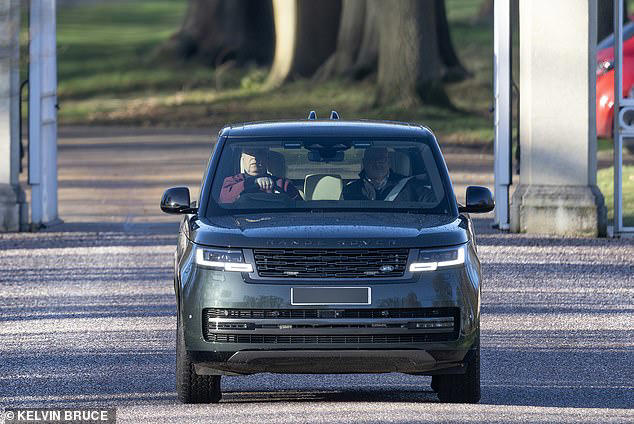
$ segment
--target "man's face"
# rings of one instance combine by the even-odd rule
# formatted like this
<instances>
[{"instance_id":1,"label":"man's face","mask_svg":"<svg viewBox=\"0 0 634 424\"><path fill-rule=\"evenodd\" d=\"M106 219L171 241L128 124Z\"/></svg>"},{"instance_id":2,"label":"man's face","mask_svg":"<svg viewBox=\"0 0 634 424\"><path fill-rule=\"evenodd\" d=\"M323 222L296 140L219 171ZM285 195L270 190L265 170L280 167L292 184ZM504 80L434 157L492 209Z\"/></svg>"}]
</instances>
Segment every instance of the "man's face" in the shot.
<instances>
[{"instance_id":1,"label":"man's face","mask_svg":"<svg viewBox=\"0 0 634 424\"><path fill-rule=\"evenodd\" d=\"M364 156L364 170L368 177L373 180L381 180L387 176L389 171L389 158L387 149L376 148L367 150Z\"/></svg>"},{"instance_id":2,"label":"man's face","mask_svg":"<svg viewBox=\"0 0 634 424\"><path fill-rule=\"evenodd\" d=\"M267 162L268 152L264 150L259 151L243 152L241 158L242 166L246 173L253 176L265 174L267 170Z\"/></svg>"}]
</instances>

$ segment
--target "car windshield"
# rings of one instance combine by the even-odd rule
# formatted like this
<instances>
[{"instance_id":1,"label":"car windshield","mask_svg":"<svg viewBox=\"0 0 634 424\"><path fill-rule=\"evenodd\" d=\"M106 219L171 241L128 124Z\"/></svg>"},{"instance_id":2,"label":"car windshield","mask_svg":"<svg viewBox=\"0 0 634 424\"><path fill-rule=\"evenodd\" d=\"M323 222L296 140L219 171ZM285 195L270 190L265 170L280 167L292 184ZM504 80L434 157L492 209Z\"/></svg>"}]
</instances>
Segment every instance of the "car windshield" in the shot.
<instances>
[{"instance_id":1,"label":"car windshield","mask_svg":"<svg viewBox=\"0 0 634 424\"><path fill-rule=\"evenodd\" d=\"M209 214L220 214L277 210L297 211L318 209L331 210L361 209L366 210L401 209L420 213L439 214L449 214L451 210L443 171L444 164L438 150L433 148L427 140L340 139L333 138L287 140L228 138L222 149L212 182L209 209Z\"/></svg>"}]
</instances>

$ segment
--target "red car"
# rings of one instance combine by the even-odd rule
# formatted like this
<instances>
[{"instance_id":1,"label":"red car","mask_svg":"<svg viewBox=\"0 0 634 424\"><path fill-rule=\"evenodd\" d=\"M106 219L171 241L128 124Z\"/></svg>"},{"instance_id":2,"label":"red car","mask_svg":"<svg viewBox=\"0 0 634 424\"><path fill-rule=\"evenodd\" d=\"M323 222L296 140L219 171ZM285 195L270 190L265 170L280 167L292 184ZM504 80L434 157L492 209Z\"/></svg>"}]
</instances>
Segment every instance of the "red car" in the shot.
<instances>
[{"instance_id":1,"label":"red car","mask_svg":"<svg viewBox=\"0 0 634 424\"><path fill-rule=\"evenodd\" d=\"M596 124L598 137L611 138L613 131L614 97L614 35L610 35L600 42L597 46L597 70L596 93L596 105L597 115ZM624 97L634 97L634 22L629 22L623 26L623 63L622 92Z\"/></svg>"}]
</instances>

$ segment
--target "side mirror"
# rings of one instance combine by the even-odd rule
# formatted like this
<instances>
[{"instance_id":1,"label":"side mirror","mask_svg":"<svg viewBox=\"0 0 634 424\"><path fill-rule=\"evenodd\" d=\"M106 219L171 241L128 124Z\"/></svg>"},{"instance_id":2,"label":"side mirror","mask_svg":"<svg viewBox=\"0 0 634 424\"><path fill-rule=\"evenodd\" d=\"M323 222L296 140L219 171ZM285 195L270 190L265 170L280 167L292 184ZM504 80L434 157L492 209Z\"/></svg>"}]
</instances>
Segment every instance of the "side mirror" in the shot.
<instances>
[{"instance_id":1,"label":"side mirror","mask_svg":"<svg viewBox=\"0 0 634 424\"><path fill-rule=\"evenodd\" d=\"M466 206L459 206L459 212L474 213L483 213L492 211L495 205L491 191L488 188L479 186L468 186L466 192Z\"/></svg>"},{"instance_id":2,"label":"side mirror","mask_svg":"<svg viewBox=\"0 0 634 424\"><path fill-rule=\"evenodd\" d=\"M162 197L160 205L162 211L169 214L187 214L196 213L197 209L190 206L190 195L188 187L173 187L165 191Z\"/></svg>"}]
</instances>

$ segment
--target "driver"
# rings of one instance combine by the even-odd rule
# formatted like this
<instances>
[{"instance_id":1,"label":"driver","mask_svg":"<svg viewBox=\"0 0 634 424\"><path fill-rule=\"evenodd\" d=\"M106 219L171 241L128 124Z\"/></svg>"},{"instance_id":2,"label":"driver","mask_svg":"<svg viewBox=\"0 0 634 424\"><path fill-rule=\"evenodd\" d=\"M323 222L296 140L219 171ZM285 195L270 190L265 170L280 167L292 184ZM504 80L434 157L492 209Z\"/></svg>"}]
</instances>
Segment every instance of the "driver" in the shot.
<instances>
[{"instance_id":1,"label":"driver","mask_svg":"<svg viewBox=\"0 0 634 424\"><path fill-rule=\"evenodd\" d=\"M255 193L262 192L266 193L281 192L286 194L292 199L301 199L301 195L289 179L271 175L267 172L268 164L268 149L260 148L255 149L247 149L242 152L240 162L241 173L234 176L226 177L223 183L220 194L219 199L221 203L232 203L237 200L242 193Z\"/></svg>"},{"instance_id":2,"label":"driver","mask_svg":"<svg viewBox=\"0 0 634 424\"><path fill-rule=\"evenodd\" d=\"M409 178L396 173L390 169L388 149L383 147L370 147L365 150L363 160L363 168L359 175L360 179L350 182L344 187L342 195L344 200L380 200L395 201L422 201L426 202L435 201L435 196L429 188L416 184L416 178L412 177Z\"/></svg>"}]
</instances>

